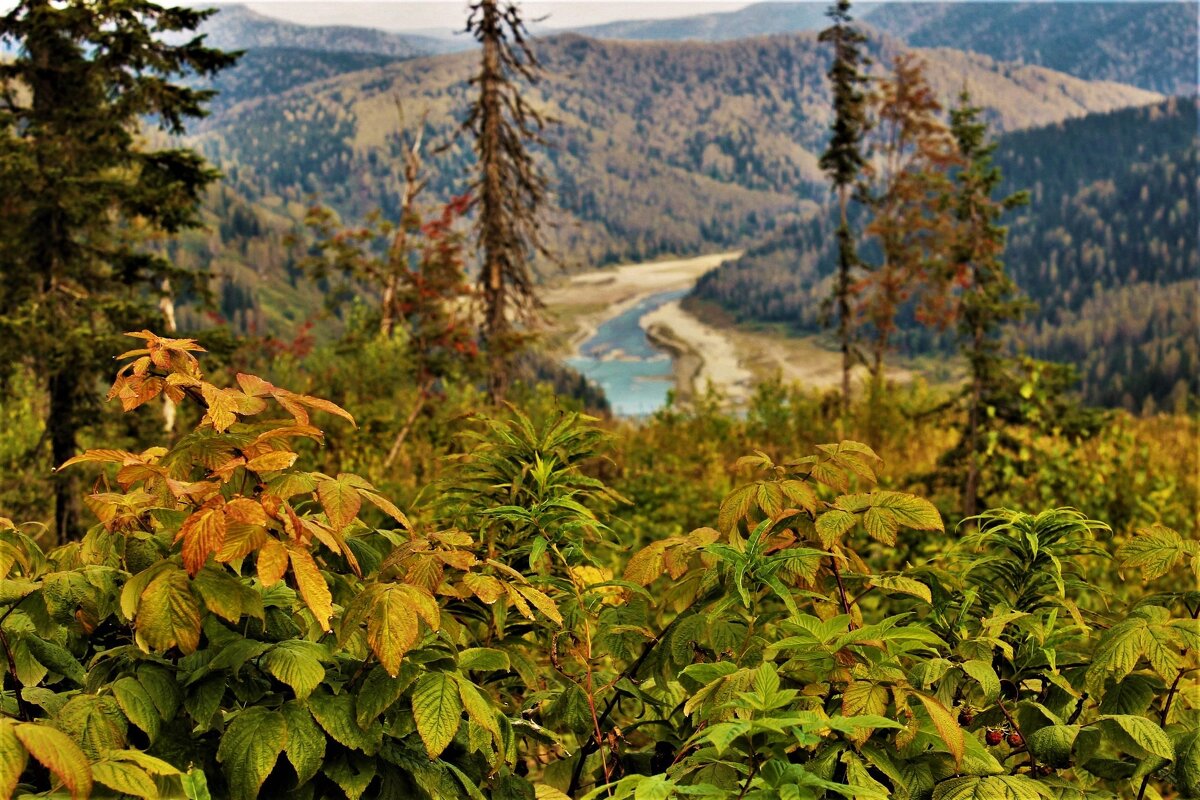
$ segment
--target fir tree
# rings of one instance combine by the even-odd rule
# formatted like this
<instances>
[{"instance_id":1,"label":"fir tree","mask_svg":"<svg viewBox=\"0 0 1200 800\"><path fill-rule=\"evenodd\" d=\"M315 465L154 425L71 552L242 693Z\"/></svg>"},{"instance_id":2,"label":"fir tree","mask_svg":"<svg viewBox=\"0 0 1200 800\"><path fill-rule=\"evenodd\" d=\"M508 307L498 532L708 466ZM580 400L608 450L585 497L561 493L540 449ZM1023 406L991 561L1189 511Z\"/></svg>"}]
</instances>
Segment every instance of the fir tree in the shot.
<instances>
[{"instance_id":1,"label":"fir tree","mask_svg":"<svg viewBox=\"0 0 1200 800\"><path fill-rule=\"evenodd\" d=\"M848 205L865 161L862 149L862 142L867 126L866 96L863 89L868 80L861 70L870 62L861 51L866 39L851 23L849 0L839 0L827 13L834 23L820 33L818 41L832 43L834 51L833 61L827 75L831 83L834 115L831 139L820 160L820 166L831 179L839 204L840 222L836 235L838 243L838 268L833 295L838 317L838 334L842 355L842 393L843 409L848 408L850 396L850 377L852 365L852 330L851 307L853 288L852 275L858 264L858 255L848 217Z\"/></svg>"},{"instance_id":2,"label":"fir tree","mask_svg":"<svg viewBox=\"0 0 1200 800\"><path fill-rule=\"evenodd\" d=\"M1028 203L1027 192L1019 192L999 198L992 197L1002 182L1002 173L992 160L995 144L988 141L986 124L979 119L981 108L972 105L968 91L962 91L958 106L951 110L951 129L964 165L955 174L954 213L957 228L951 255L952 274L946 277L961 288L956 313L960 346L968 362L970 378L967 396L967 423L957 456L966 458L966 470L962 485L962 512L968 518L977 514L979 498L980 452L986 449L984 409L988 399L1005 381L1006 358L999 338L1003 324L1018 319L1029 304L1005 269L1003 255L1008 230L998 222L1005 211Z\"/></svg>"},{"instance_id":3,"label":"fir tree","mask_svg":"<svg viewBox=\"0 0 1200 800\"><path fill-rule=\"evenodd\" d=\"M0 238L0 363L17 366L34 354L45 369L48 400L45 437L57 466L76 454L78 436L92 410L99 376L107 372L117 333L162 323L154 294L172 285L185 288L188 276L141 246L145 233L175 231L195 224L199 192L217 176L194 151L152 144L165 138L145 130L149 121L171 136L183 134L185 119L201 117L211 93L171 81L187 75L210 75L233 62L235 56L205 47L199 35L174 44L163 35L192 32L211 13L188 8L168 8L143 0L23 0L0 20L0 38L18 46L14 59L0 66L0 197L6 197ZM81 533L77 478L71 473L55 475L56 531L61 541Z\"/></svg>"},{"instance_id":4,"label":"fir tree","mask_svg":"<svg viewBox=\"0 0 1200 800\"><path fill-rule=\"evenodd\" d=\"M483 303L482 337L488 351L490 365L489 392L494 401L503 398L511 369L511 357L523 339L515 325L534 321L539 305L529 261L535 252L546 253L539 230L538 213L546 192L546 181L534 162L528 145L542 143L543 118L522 96L519 83L536 84L540 69L517 5L503 0L477 0L471 4L467 29L481 45L481 66L471 82L478 89L463 127L474 135L478 169L473 188L477 209L476 240L482 262L480 286Z\"/></svg>"}]
</instances>

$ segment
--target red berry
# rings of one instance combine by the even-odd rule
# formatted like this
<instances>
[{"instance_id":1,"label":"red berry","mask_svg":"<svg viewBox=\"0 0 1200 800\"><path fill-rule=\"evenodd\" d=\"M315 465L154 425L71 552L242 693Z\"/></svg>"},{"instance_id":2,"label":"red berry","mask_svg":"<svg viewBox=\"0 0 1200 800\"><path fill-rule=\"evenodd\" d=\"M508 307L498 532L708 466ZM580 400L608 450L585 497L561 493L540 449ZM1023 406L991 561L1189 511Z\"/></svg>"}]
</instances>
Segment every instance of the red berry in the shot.
<instances>
[{"instance_id":1,"label":"red berry","mask_svg":"<svg viewBox=\"0 0 1200 800\"><path fill-rule=\"evenodd\" d=\"M990 746L995 746L1000 744L1004 737L1002 731L995 729L988 729L985 736L986 743Z\"/></svg>"},{"instance_id":2,"label":"red berry","mask_svg":"<svg viewBox=\"0 0 1200 800\"><path fill-rule=\"evenodd\" d=\"M1021 747L1024 743L1022 736L1016 732L1010 732L1007 737L1007 741L1010 746L1014 748Z\"/></svg>"},{"instance_id":3,"label":"red berry","mask_svg":"<svg viewBox=\"0 0 1200 800\"><path fill-rule=\"evenodd\" d=\"M958 716L958 721L961 726L968 726L974 721L974 714L970 711L966 709L963 709Z\"/></svg>"}]
</instances>

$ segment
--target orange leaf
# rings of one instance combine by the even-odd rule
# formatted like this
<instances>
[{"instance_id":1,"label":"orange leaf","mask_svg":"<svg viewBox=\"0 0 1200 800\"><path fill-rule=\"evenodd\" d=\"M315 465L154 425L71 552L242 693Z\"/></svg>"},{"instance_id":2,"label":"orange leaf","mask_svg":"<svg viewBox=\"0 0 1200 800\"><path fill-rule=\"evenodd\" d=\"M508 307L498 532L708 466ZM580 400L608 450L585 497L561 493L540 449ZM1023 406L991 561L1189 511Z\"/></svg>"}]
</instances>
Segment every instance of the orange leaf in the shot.
<instances>
[{"instance_id":1,"label":"orange leaf","mask_svg":"<svg viewBox=\"0 0 1200 800\"><path fill-rule=\"evenodd\" d=\"M333 612L331 594L327 584L311 554L305 550L288 547L292 570L300 595L313 614L320 627L327 632L331 630L329 622Z\"/></svg>"},{"instance_id":2,"label":"orange leaf","mask_svg":"<svg viewBox=\"0 0 1200 800\"><path fill-rule=\"evenodd\" d=\"M361 507L362 501L359 491L340 477L335 480L323 480L318 483L317 488L318 496L329 520L331 527L339 531L343 530L357 515Z\"/></svg>"},{"instance_id":3,"label":"orange leaf","mask_svg":"<svg viewBox=\"0 0 1200 800\"><path fill-rule=\"evenodd\" d=\"M280 581L286 572L288 561L287 551L283 544L277 539L269 537L258 551L257 564L257 570L259 578L265 586L269 587Z\"/></svg>"},{"instance_id":4,"label":"orange leaf","mask_svg":"<svg viewBox=\"0 0 1200 800\"><path fill-rule=\"evenodd\" d=\"M226 534L226 521L224 511L220 506L200 509L185 520L175 540L183 539L182 553L184 565L190 576L194 576L203 566L210 554L215 553L220 549Z\"/></svg>"}]
</instances>

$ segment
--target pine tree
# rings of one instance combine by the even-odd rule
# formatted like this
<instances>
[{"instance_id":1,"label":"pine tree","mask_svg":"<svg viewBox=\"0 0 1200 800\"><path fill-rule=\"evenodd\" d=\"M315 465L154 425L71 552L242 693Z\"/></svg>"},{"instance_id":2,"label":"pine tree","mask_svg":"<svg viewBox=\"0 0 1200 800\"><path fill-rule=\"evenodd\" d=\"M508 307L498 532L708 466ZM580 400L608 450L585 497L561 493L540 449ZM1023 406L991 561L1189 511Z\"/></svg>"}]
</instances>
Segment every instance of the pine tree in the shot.
<instances>
[{"instance_id":1,"label":"pine tree","mask_svg":"<svg viewBox=\"0 0 1200 800\"><path fill-rule=\"evenodd\" d=\"M48 410L45 434L56 466L76 454L78 435L93 407L99 376L108 372L117 333L162 323L154 295L167 286L186 291L190 276L140 245L146 233L173 232L195 224L200 191L217 176L196 153L186 149L153 145L166 137L146 130L150 121L169 136L184 133L184 119L201 117L211 93L171 81L186 75L210 75L234 62L235 56L205 47L201 36L172 44L164 35L192 32L210 13L187 8L167 8L142 0L23 0L0 20L0 38L17 44L16 57L0 66L0 197L6 197L0 251L0 362L13 369L34 354L47 373ZM55 525L60 541L81 533L78 480L71 472L55 476Z\"/></svg>"},{"instance_id":2,"label":"pine tree","mask_svg":"<svg viewBox=\"0 0 1200 800\"><path fill-rule=\"evenodd\" d=\"M522 96L519 83L536 84L540 69L517 5L505 0L476 0L471 5L467 29L481 45L481 67L471 82L478 90L463 127L474 135L478 172L473 187L477 209L476 240L482 263L480 286L483 303L482 338L488 350L490 367L489 392L495 402L503 398L510 375L512 356L524 338L515 325L534 321L539 305L529 261L535 252L546 253L539 229L538 212L546 193L546 181L534 162L529 145L542 143L543 118Z\"/></svg>"},{"instance_id":3,"label":"pine tree","mask_svg":"<svg viewBox=\"0 0 1200 800\"><path fill-rule=\"evenodd\" d=\"M984 409L987 397L1004 383L1006 361L999 335L1004 323L1018 319L1029 305L1006 270L1002 259L1008 230L998 222L1004 212L1029 202L1027 192L1018 192L999 198L992 197L1002 182L1001 170L991 160L996 145L988 141L986 124L979 119L981 108L972 105L969 93L965 89L951 115L951 129L964 165L955 174L954 216L957 224L951 260L953 274L945 277L961 288L956 313L960 346L968 362L970 378L967 397L967 423L957 456L966 458L966 470L962 485L962 509L964 517L973 517L979 508L980 452L986 449Z\"/></svg>"},{"instance_id":4,"label":"pine tree","mask_svg":"<svg viewBox=\"0 0 1200 800\"><path fill-rule=\"evenodd\" d=\"M833 292L838 318L838 334L842 355L842 399L844 411L849 407L853 336L851 310L853 288L852 275L859 262L854 236L848 218L848 205L865 161L862 149L862 141L867 127L866 98L863 88L869 79L861 71L869 62L861 51L866 39L851 23L849 0L839 0L827 13L834 23L820 33L818 41L832 43L835 56L827 75L831 83L834 115L831 139L820 160L820 166L830 178L838 199L840 222L837 232L838 250L838 270Z\"/></svg>"}]
</instances>

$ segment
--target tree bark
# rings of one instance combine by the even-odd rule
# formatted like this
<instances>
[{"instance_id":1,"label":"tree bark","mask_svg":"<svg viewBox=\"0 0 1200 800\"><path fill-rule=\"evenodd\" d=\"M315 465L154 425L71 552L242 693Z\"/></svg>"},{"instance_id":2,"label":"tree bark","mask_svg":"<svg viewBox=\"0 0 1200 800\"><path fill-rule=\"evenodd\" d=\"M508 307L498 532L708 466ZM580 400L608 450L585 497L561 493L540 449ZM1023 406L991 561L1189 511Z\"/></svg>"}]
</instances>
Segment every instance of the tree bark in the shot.
<instances>
[{"instance_id":1,"label":"tree bark","mask_svg":"<svg viewBox=\"0 0 1200 800\"><path fill-rule=\"evenodd\" d=\"M50 408L47 423L50 435L53 465L56 469L65 462L77 454L77 434L79 426L77 411L78 378L75 373L65 370L51 375L49 381ZM73 470L55 472L53 477L55 497L55 529L57 542L61 544L82 538L82 509L78 476Z\"/></svg>"},{"instance_id":2,"label":"tree bark","mask_svg":"<svg viewBox=\"0 0 1200 800\"><path fill-rule=\"evenodd\" d=\"M981 355L983 344L983 331L977 325L974 332L973 345L975 349L973 356L971 397L968 414L967 439L968 457L967 472L963 490L962 507L964 519L968 519L976 515L978 502L979 464L978 446L983 382Z\"/></svg>"}]
</instances>

